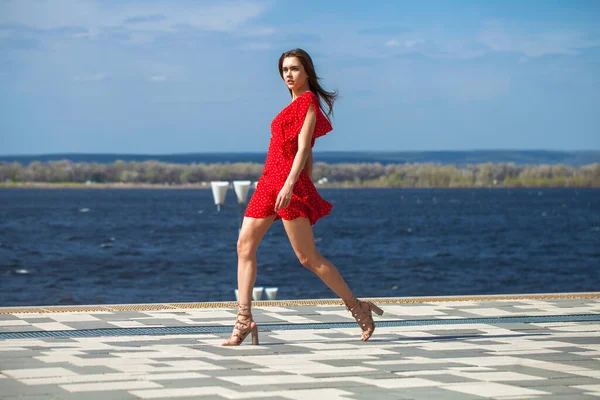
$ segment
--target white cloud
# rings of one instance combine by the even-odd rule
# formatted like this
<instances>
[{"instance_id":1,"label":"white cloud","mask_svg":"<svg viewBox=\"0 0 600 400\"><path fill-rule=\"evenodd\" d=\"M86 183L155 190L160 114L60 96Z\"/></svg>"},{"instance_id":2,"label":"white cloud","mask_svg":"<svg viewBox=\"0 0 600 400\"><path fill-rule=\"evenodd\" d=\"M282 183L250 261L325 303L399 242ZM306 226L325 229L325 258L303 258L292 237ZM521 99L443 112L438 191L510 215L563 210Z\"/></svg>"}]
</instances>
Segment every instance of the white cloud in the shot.
<instances>
[{"instance_id":1,"label":"white cloud","mask_svg":"<svg viewBox=\"0 0 600 400\"><path fill-rule=\"evenodd\" d=\"M73 80L77 82L82 81L102 81L107 79L107 75L101 73L97 73L97 74L88 75L84 76L80 76L78 75L73 77Z\"/></svg>"},{"instance_id":2,"label":"white cloud","mask_svg":"<svg viewBox=\"0 0 600 400\"><path fill-rule=\"evenodd\" d=\"M498 52L510 52L519 53L529 57L536 57L553 54L556 55L574 55L587 48L600 47L600 40L591 40L587 38L579 32L558 32L536 33L527 34L521 33L509 33L501 22L495 21L490 21L478 36L477 40L481 43L487 46L490 50Z\"/></svg>"},{"instance_id":3,"label":"white cloud","mask_svg":"<svg viewBox=\"0 0 600 400\"><path fill-rule=\"evenodd\" d=\"M96 36L107 28L113 29L117 26L129 31L156 32L171 32L178 26L186 26L198 29L227 32L235 31L251 19L261 14L267 8L267 3L260 1L239 0L235 1L220 1L210 4L206 2L188 2L180 1L159 5L154 3L144 2L132 4L115 3L107 4L102 2L73 0L21 0L0 5L0 24L16 24L38 29L49 30L72 26L87 28L90 36ZM267 28L261 28L264 34L270 34Z\"/></svg>"},{"instance_id":4,"label":"white cloud","mask_svg":"<svg viewBox=\"0 0 600 400\"><path fill-rule=\"evenodd\" d=\"M393 39L386 42L384 46L391 47L403 47L409 49L414 47L418 44L424 42L421 40L405 40L401 41L399 40Z\"/></svg>"},{"instance_id":5,"label":"white cloud","mask_svg":"<svg viewBox=\"0 0 600 400\"><path fill-rule=\"evenodd\" d=\"M156 82L162 82L166 80L166 77L161 75L156 75L151 77L151 81Z\"/></svg>"},{"instance_id":6,"label":"white cloud","mask_svg":"<svg viewBox=\"0 0 600 400\"><path fill-rule=\"evenodd\" d=\"M465 59L476 58L494 52L516 53L527 58L532 58L550 54L559 55L575 55L588 48L600 47L600 39L591 39L584 33L576 31L552 31L529 33L524 33L524 29L517 27L506 28L501 21L485 21L481 30L471 34L459 36L443 30L412 32L410 37L397 37L384 42L384 46L388 48L390 52L397 54L419 53L431 58L452 58ZM360 53L369 55L367 51ZM414 35L420 38L415 40Z\"/></svg>"}]
</instances>

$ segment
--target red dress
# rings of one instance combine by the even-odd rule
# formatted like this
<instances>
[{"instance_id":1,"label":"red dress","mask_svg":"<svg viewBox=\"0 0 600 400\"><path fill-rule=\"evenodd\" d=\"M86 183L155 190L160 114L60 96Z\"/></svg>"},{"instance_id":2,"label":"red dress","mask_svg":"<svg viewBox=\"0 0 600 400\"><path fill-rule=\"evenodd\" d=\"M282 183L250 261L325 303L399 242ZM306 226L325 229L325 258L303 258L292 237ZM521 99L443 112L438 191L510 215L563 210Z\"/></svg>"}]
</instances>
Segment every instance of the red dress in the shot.
<instances>
[{"instance_id":1,"label":"red dress","mask_svg":"<svg viewBox=\"0 0 600 400\"><path fill-rule=\"evenodd\" d=\"M276 116L271 124L271 138L266 160L262 174L257 184L257 188L250 199L244 216L255 218L265 218L275 214L275 219L293 220L299 217L307 217L313 226L318 219L329 214L332 208L332 204L323 199L317 191L306 171L302 170L293 188L292 197L289 206L276 213L274 207L277 197L283 186L292 168L293 161L298 149L298 138L310 105L312 104L317 116L310 147L313 147L316 139L332 130L330 122L320 110L318 97L310 91L306 91L295 99Z\"/></svg>"}]
</instances>

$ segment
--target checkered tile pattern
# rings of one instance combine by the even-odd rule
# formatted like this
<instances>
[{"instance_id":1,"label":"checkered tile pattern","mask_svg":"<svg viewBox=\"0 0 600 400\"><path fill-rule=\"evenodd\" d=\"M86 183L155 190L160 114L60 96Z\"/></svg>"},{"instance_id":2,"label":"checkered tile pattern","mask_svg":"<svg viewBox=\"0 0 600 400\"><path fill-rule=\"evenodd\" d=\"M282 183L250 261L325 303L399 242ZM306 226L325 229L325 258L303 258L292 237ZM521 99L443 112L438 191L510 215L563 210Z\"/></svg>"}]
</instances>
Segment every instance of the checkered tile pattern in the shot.
<instances>
[{"instance_id":1,"label":"checkered tile pattern","mask_svg":"<svg viewBox=\"0 0 600 400\"><path fill-rule=\"evenodd\" d=\"M220 347L225 335L214 334L82 337L0 340L0 398L59 399L296 399L559 399L600 398L600 322L554 322L544 323L453 324L391 327L379 327L367 343L360 342L360 328L260 331L260 346ZM171 309L166 310L71 313L0 314L0 332L201 325L232 325L236 310L224 309ZM383 305L385 315L375 320L445 319L537 315L600 314L600 300L594 299L549 300L468 301ZM340 306L254 307L253 312L259 327L271 323L295 324L352 321L350 314Z\"/></svg>"}]
</instances>

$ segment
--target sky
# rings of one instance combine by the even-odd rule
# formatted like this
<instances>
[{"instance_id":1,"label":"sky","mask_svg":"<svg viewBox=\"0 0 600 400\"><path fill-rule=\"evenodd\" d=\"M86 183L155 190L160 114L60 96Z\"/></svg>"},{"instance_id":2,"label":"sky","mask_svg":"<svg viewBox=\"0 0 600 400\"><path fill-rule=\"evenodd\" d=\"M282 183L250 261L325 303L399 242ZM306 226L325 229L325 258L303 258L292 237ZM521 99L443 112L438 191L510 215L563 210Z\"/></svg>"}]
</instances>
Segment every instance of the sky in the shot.
<instances>
[{"instance_id":1,"label":"sky","mask_svg":"<svg viewBox=\"0 0 600 400\"><path fill-rule=\"evenodd\" d=\"M164 0L0 0L0 154L95 153L162 154L216 152L267 152L271 120L292 100L278 73L277 60L284 51L299 47L309 52L325 89L339 91L332 121L333 131L316 142L315 151L398 151L503 149L600 150L600 2L593 0L462 1L246 0Z\"/></svg>"}]
</instances>

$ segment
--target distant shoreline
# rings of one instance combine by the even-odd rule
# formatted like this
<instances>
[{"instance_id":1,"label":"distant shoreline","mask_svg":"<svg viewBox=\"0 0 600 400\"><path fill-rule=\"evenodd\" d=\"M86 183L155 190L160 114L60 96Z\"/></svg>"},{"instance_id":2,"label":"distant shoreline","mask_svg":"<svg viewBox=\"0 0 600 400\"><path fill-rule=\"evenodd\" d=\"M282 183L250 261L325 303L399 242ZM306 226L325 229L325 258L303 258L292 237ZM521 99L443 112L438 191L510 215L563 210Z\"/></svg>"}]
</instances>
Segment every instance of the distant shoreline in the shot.
<instances>
[{"instance_id":1,"label":"distant shoreline","mask_svg":"<svg viewBox=\"0 0 600 400\"><path fill-rule=\"evenodd\" d=\"M181 190L190 189L211 190L210 184L206 185L198 184L174 184L170 185L160 184L107 183L108 184L99 183L88 184L84 183L60 183L29 182L25 183L0 183L0 189L46 189L50 190L57 189L158 189L166 189ZM579 189L586 188L597 189L600 187L594 186L509 186L504 185L484 186L455 186L405 187L378 185L370 185L366 184L358 185L351 183L339 182L341 183L314 184L319 189Z\"/></svg>"}]
</instances>

